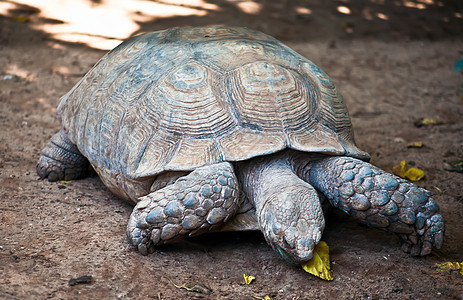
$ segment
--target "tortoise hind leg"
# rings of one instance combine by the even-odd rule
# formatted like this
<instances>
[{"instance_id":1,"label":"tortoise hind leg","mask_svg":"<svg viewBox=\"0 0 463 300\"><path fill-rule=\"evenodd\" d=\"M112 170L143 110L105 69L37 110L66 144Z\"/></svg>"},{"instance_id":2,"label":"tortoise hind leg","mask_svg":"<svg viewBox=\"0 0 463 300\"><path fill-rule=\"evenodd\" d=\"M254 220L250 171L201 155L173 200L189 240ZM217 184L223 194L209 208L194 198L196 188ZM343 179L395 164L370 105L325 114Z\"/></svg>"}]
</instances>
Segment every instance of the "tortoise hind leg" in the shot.
<instances>
[{"instance_id":1,"label":"tortoise hind leg","mask_svg":"<svg viewBox=\"0 0 463 300\"><path fill-rule=\"evenodd\" d=\"M396 234L402 239L404 252L409 252L413 255L428 255L433 247L440 248L443 240L444 224L442 216L438 214L439 208L431 196L430 192L411 183L360 160L347 157L330 157L311 162L309 174L305 178L327 197L331 204L358 219L369 226L379 228Z\"/></svg>"},{"instance_id":2,"label":"tortoise hind leg","mask_svg":"<svg viewBox=\"0 0 463 300\"><path fill-rule=\"evenodd\" d=\"M83 177L87 174L89 167L89 161L81 154L76 145L71 142L68 136L62 128L58 133L53 136L47 145L43 149L37 165L37 173L41 179L47 178L51 182L61 180L71 180Z\"/></svg>"},{"instance_id":3,"label":"tortoise hind leg","mask_svg":"<svg viewBox=\"0 0 463 300\"><path fill-rule=\"evenodd\" d=\"M157 245L173 242L183 237L196 235L219 226L231 218L239 207L238 183L232 165L227 162L197 168L189 174L178 179L174 183L140 198L130 217L127 229L127 235L131 243L136 246L141 254L146 255Z\"/></svg>"}]
</instances>

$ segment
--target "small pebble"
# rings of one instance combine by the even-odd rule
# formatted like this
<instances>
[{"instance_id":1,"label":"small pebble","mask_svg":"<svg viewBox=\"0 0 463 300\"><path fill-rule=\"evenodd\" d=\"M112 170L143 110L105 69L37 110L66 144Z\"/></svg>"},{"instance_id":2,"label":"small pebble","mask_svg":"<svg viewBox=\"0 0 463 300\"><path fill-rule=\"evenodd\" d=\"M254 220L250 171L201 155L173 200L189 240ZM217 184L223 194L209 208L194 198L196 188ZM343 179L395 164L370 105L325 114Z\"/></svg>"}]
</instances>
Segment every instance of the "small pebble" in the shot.
<instances>
[{"instance_id":1,"label":"small pebble","mask_svg":"<svg viewBox=\"0 0 463 300\"><path fill-rule=\"evenodd\" d=\"M79 284L87 283L91 283L92 279L92 276L86 275L85 276L81 276L77 278L73 278L69 280L69 285L72 286Z\"/></svg>"}]
</instances>

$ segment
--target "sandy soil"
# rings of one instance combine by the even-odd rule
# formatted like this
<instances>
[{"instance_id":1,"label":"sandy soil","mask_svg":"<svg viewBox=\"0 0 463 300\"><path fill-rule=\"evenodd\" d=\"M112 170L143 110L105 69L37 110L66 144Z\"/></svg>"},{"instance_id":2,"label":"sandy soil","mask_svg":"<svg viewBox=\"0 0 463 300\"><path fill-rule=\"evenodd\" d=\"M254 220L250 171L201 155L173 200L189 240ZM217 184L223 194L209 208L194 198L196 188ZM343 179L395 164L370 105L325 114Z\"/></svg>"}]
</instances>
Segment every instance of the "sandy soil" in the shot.
<instances>
[{"instance_id":1,"label":"sandy soil","mask_svg":"<svg viewBox=\"0 0 463 300\"><path fill-rule=\"evenodd\" d=\"M416 184L433 192L445 219L447 228L443 247L424 258L414 258L402 252L396 237L359 225L355 220L336 213L327 216L327 226L323 239L329 244L334 281L323 281L279 260L258 232L210 234L164 247L146 257L140 255L126 242L125 227L132 208L112 195L96 177L65 183L39 181L34 169L42 147L60 127L54 116L59 97L70 89L104 53L86 46L56 41L45 33L31 29L34 22L48 22L40 19L26 23L15 21L9 15L0 17L0 299L252 299L268 295L274 299L463 299L463 277L458 272L442 273L436 271L435 264L450 261L463 262L463 174L444 170L443 163L463 159L463 75L453 70L454 63L463 57L463 23L459 1L444 1L423 10L393 4L383 5L381 1L358 1L350 4L352 15L337 14L336 5L348 2L297 1L299 6L308 5L313 9L311 15L297 13L293 4L273 5L266 3L260 15L245 14L228 2L219 2L225 9L203 17L185 17L161 19L141 25L144 31L184 25L217 24L247 25L274 35L317 64L330 75L344 96L352 117L358 146L372 154L372 163L388 171L402 160L425 171L427 177ZM206 294L176 288L173 283L205 286L213 292ZM438 119L441 125L416 127L413 122L424 117ZM85 275L93 276L90 283L69 286L69 279ZM365 18L365 8L373 15L379 11L388 16L388 20ZM243 285L243 272L258 278L250 285ZM407 143L423 140L424 148L407 148ZM30 9L18 7L19 13L34 14Z\"/></svg>"}]
</instances>

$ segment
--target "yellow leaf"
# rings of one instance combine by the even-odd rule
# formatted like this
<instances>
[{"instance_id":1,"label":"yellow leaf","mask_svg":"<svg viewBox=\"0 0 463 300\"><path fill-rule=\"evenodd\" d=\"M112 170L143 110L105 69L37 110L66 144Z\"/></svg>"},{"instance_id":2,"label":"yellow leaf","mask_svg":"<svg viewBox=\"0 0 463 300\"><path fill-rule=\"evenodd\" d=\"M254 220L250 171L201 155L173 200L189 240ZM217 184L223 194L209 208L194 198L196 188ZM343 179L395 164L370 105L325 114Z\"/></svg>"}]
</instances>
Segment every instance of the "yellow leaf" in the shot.
<instances>
[{"instance_id":1,"label":"yellow leaf","mask_svg":"<svg viewBox=\"0 0 463 300\"><path fill-rule=\"evenodd\" d=\"M407 145L408 148L422 148L424 146L423 141L414 141L416 142L412 142L408 144Z\"/></svg>"},{"instance_id":2,"label":"yellow leaf","mask_svg":"<svg viewBox=\"0 0 463 300\"><path fill-rule=\"evenodd\" d=\"M167 279L178 289L184 289L191 292L195 292L204 294L208 294L206 295L213 293L213 291L209 288L201 284L198 284L191 287L187 284L177 285L172 281L168 278Z\"/></svg>"},{"instance_id":3,"label":"yellow leaf","mask_svg":"<svg viewBox=\"0 0 463 300\"><path fill-rule=\"evenodd\" d=\"M13 15L12 18L14 20L18 22L24 23L29 22L29 17L17 15Z\"/></svg>"},{"instance_id":4,"label":"yellow leaf","mask_svg":"<svg viewBox=\"0 0 463 300\"><path fill-rule=\"evenodd\" d=\"M407 168L407 164L406 161L401 161L399 165L392 168L394 174L400 177L405 178L405 172Z\"/></svg>"},{"instance_id":5,"label":"yellow leaf","mask_svg":"<svg viewBox=\"0 0 463 300\"><path fill-rule=\"evenodd\" d=\"M445 272L449 273L454 270L460 270L460 273L463 277L463 262L459 263L460 262L446 262L444 263L436 264L436 271L441 272Z\"/></svg>"},{"instance_id":6,"label":"yellow leaf","mask_svg":"<svg viewBox=\"0 0 463 300\"><path fill-rule=\"evenodd\" d=\"M70 183L74 181L75 180L59 180L60 183Z\"/></svg>"},{"instance_id":7,"label":"yellow leaf","mask_svg":"<svg viewBox=\"0 0 463 300\"><path fill-rule=\"evenodd\" d=\"M421 180L424 176L424 171L421 170L416 168L411 168L407 170L405 174L405 177L412 181L417 181Z\"/></svg>"},{"instance_id":8,"label":"yellow leaf","mask_svg":"<svg viewBox=\"0 0 463 300\"><path fill-rule=\"evenodd\" d=\"M427 126L434 125L438 125L442 124L438 119L432 118L422 118L418 120L413 124L417 127Z\"/></svg>"},{"instance_id":9,"label":"yellow leaf","mask_svg":"<svg viewBox=\"0 0 463 300\"><path fill-rule=\"evenodd\" d=\"M258 296L252 295L251 296L251 297L256 299L263 300L271 300L271 298L267 295L264 297L263 298Z\"/></svg>"},{"instance_id":10,"label":"yellow leaf","mask_svg":"<svg viewBox=\"0 0 463 300\"><path fill-rule=\"evenodd\" d=\"M248 285L255 279L255 277L250 275L251 276L247 276L246 274L243 274L244 280L245 280L245 284Z\"/></svg>"},{"instance_id":11,"label":"yellow leaf","mask_svg":"<svg viewBox=\"0 0 463 300\"><path fill-rule=\"evenodd\" d=\"M401 161L399 165L392 168L394 174L400 177L409 179L409 180L413 181L417 181L422 179L425 175L424 171L421 170L416 168L412 168L408 169L406 161Z\"/></svg>"},{"instance_id":12,"label":"yellow leaf","mask_svg":"<svg viewBox=\"0 0 463 300\"><path fill-rule=\"evenodd\" d=\"M434 125L439 124L439 121L437 119L433 118L423 118L422 120L422 124L425 125Z\"/></svg>"},{"instance_id":13,"label":"yellow leaf","mask_svg":"<svg viewBox=\"0 0 463 300\"><path fill-rule=\"evenodd\" d=\"M306 263L301 266L305 271L322 279L327 280L334 280L330 272L329 249L328 245L321 240L314 250L314 254L312 259Z\"/></svg>"}]
</instances>

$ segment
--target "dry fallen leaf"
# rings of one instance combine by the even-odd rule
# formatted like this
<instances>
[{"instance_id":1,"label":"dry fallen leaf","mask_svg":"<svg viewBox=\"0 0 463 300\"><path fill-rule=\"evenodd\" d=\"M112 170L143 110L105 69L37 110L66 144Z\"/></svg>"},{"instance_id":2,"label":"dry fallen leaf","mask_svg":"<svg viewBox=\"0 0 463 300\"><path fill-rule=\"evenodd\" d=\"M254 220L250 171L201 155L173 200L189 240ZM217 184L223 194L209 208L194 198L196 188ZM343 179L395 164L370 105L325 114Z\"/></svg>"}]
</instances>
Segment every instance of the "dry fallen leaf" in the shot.
<instances>
[{"instance_id":1,"label":"dry fallen leaf","mask_svg":"<svg viewBox=\"0 0 463 300\"><path fill-rule=\"evenodd\" d=\"M455 161L444 163L444 170L448 171L455 172L463 173L463 160L457 160Z\"/></svg>"},{"instance_id":2,"label":"dry fallen leaf","mask_svg":"<svg viewBox=\"0 0 463 300\"><path fill-rule=\"evenodd\" d=\"M198 284L191 286L187 284L177 285L172 281L169 278L168 280L178 289L184 289L190 292L193 292L200 293L208 295L214 292L209 288L204 285L200 284Z\"/></svg>"},{"instance_id":3,"label":"dry fallen leaf","mask_svg":"<svg viewBox=\"0 0 463 300\"><path fill-rule=\"evenodd\" d=\"M250 275L251 276L247 276L246 274L243 274L244 280L245 280L245 284L248 285L255 279L255 277Z\"/></svg>"},{"instance_id":4,"label":"dry fallen leaf","mask_svg":"<svg viewBox=\"0 0 463 300\"><path fill-rule=\"evenodd\" d=\"M409 148L422 148L424 146L423 141L416 141L414 142L408 143L407 146Z\"/></svg>"},{"instance_id":5,"label":"dry fallen leaf","mask_svg":"<svg viewBox=\"0 0 463 300\"><path fill-rule=\"evenodd\" d=\"M256 299L263 300L271 300L271 298L267 295L263 297L255 296L256 295L251 295L251 297Z\"/></svg>"},{"instance_id":6,"label":"dry fallen leaf","mask_svg":"<svg viewBox=\"0 0 463 300\"><path fill-rule=\"evenodd\" d=\"M314 250L314 254L312 259L306 263L301 266L305 271L322 279L327 280L334 280L330 272L329 249L328 245L321 240Z\"/></svg>"},{"instance_id":7,"label":"dry fallen leaf","mask_svg":"<svg viewBox=\"0 0 463 300\"><path fill-rule=\"evenodd\" d=\"M460 262L446 262L444 263L436 264L436 271L441 272L445 272L449 273L454 270L459 270L461 275L463 276L463 262L459 263Z\"/></svg>"},{"instance_id":8,"label":"dry fallen leaf","mask_svg":"<svg viewBox=\"0 0 463 300\"><path fill-rule=\"evenodd\" d=\"M424 171L421 170L416 168L407 168L407 164L406 161L401 161L399 165L392 168L393 169L393 173L398 176L404 178L406 178L412 181L417 181L422 179L425 175Z\"/></svg>"},{"instance_id":9,"label":"dry fallen leaf","mask_svg":"<svg viewBox=\"0 0 463 300\"><path fill-rule=\"evenodd\" d=\"M414 122L414 124L417 128L418 127L433 125L438 125L442 124L438 119L432 118L422 118Z\"/></svg>"},{"instance_id":10,"label":"dry fallen leaf","mask_svg":"<svg viewBox=\"0 0 463 300\"><path fill-rule=\"evenodd\" d=\"M30 20L30 18L26 16L14 15L13 14L12 19L18 22L25 23L29 22Z\"/></svg>"}]
</instances>

